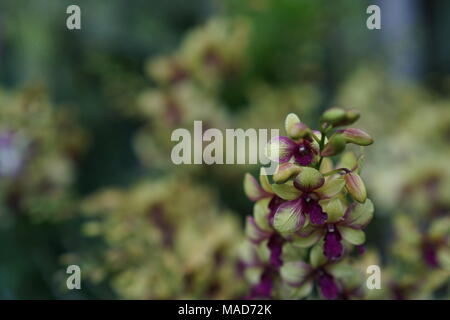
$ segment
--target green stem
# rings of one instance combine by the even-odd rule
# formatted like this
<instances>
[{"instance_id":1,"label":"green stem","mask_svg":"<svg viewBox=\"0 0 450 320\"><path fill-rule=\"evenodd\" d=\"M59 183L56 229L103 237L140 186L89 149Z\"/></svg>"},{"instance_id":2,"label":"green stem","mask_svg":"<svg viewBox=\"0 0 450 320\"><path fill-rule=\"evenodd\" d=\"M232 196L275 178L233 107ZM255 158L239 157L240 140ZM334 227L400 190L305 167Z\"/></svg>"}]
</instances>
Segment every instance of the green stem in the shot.
<instances>
[{"instance_id":1,"label":"green stem","mask_svg":"<svg viewBox=\"0 0 450 320\"><path fill-rule=\"evenodd\" d=\"M321 128L321 138L319 144L319 154L321 153L324 147L326 136L326 135L331 127L324 127L326 128ZM320 170L320 167L323 160L323 157L321 156L316 168L318 170Z\"/></svg>"}]
</instances>

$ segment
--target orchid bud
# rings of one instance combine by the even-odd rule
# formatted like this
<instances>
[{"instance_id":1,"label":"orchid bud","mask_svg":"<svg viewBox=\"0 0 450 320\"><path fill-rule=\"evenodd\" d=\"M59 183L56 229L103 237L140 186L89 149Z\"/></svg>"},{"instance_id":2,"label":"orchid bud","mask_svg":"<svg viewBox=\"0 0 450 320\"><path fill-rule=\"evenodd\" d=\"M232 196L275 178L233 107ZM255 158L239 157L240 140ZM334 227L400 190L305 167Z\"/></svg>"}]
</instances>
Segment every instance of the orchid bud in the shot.
<instances>
[{"instance_id":1,"label":"orchid bud","mask_svg":"<svg viewBox=\"0 0 450 320\"><path fill-rule=\"evenodd\" d=\"M344 121L346 120L346 112L345 110L340 108L335 107L329 109L324 112L321 118L321 122L326 123L328 123L334 126L338 125Z\"/></svg>"},{"instance_id":2,"label":"orchid bud","mask_svg":"<svg viewBox=\"0 0 450 320\"><path fill-rule=\"evenodd\" d=\"M331 137L329 141L325 146L321 153L321 156L326 157L332 156L336 155L340 153L345 149L346 139L340 134L336 134Z\"/></svg>"},{"instance_id":3,"label":"orchid bud","mask_svg":"<svg viewBox=\"0 0 450 320\"><path fill-rule=\"evenodd\" d=\"M358 110L352 109L346 111L346 120L344 125L350 125L357 121L360 117L360 114Z\"/></svg>"},{"instance_id":4,"label":"orchid bud","mask_svg":"<svg viewBox=\"0 0 450 320\"><path fill-rule=\"evenodd\" d=\"M313 168L309 167L302 167L300 172L294 180L294 186L300 190L304 192L308 192L320 188L324 184L325 180L324 176L317 170Z\"/></svg>"},{"instance_id":5,"label":"orchid bud","mask_svg":"<svg viewBox=\"0 0 450 320\"><path fill-rule=\"evenodd\" d=\"M373 139L367 133L362 130L354 128L350 128L346 129L337 131L345 138L346 142L347 143L351 143L356 144L362 146L367 146L372 144L373 143Z\"/></svg>"},{"instance_id":6,"label":"orchid bud","mask_svg":"<svg viewBox=\"0 0 450 320\"><path fill-rule=\"evenodd\" d=\"M355 200L361 203L364 203L366 199L367 195L366 194L366 189L363 181L357 173L351 172L344 175L345 184L348 191Z\"/></svg>"},{"instance_id":7,"label":"orchid bud","mask_svg":"<svg viewBox=\"0 0 450 320\"><path fill-rule=\"evenodd\" d=\"M287 162L289 163L284 163L278 166L277 170L273 176L273 181L278 184L280 184L284 183L295 176L300 172L301 169L302 168L292 163Z\"/></svg>"}]
</instances>

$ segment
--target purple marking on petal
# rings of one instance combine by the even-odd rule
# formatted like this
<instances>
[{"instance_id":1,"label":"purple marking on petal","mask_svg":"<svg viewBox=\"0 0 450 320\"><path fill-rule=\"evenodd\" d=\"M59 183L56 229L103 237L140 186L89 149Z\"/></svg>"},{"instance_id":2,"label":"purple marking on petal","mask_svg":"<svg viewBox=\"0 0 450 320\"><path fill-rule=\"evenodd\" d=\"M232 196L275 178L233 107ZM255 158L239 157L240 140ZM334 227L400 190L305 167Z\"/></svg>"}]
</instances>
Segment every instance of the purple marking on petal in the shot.
<instances>
[{"instance_id":1,"label":"purple marking on petal","mask_svg":"<svg viewBox=\"0 0 450 320\"><path fill-rule=\"evenodd\" d=\"M326 299L331 300L337 299L339 295L340 291L335 281L334 282L334 277L329 274L325 272L322 272L319 276L318 280L318 284L320 288L321 293Z\"/></svg>"},{"instance_id":2,"label":"purple marking on petal","mask_svg":"<svg viewBox=\"0 0 450 320\"><path fill-rule=\"evenodd\" d=\"M422 254L423 258L429 267L435 268L439 267L439 263L437 257L436 247L431 243L427 242L425 242L422 247Z\"/></svg>"},{"instance_id":3,"label":"purple marking on petal","mask_svg":"<svg viewBox=\"0 0 450 320\"><path fill-rule=\"evenodd\" d=\"M259 298L271 298L271 294L273 286L272 272L270 269L266 269L262 274L260 280L260 282L254 286L251 290L250 296L249 297L250 299Z\"/></svg>"},{"instance_id":4,"label":"purple marking on petal","mask_svg":"<svg viewBox=\"0 0 450 320\"><path fill-rule=\"evenodd\" d=\"M274 267L278 268L282 266L283 262L281 258L284 240L279 234L275 233L273 233L269 239L268 243L267 245L270 251L270 262Z\"/></svg>"},{"instance_id":5,"label":"purple marking on petal","mask_svg":"<svg viewBox=\"0 0 450 320\"><path fill-rule=\"evenodd\" d=\"M273 226L273 220L276 212L279 206L285 202L286 202L285 200L275 195L274 195L268 205L270 212L268 216L269 222L269 224Z\"/></svg>"},{"instance_id":6,"label":"purple marking on petal","mask_svg":"<svg viewBox=\"0 0 450 320\"><path fill-rule=\"evenodd\" d=\"M301 202L302 208L302 212L309 214L310 220L312 224L319 225L323 225L327 221L328 215L322 209L322 208L318 202L310 197L310 196L306 193L302 195Z\"/></svg>"},{"instance_id":7,"label":"purple marking on petal","mask_svg":"<svg viewBox=\"0 0 450 320\"><path fill-rule=\"evenodd\" d=\"M365 246L363 245L360 245L356 246L356 249L359 255L364 255L365 251Z\"/></svg>"},{"instance_id":8,"label":"purple marking on petal","mask_svg":"<svg viewBox=\"0 0 450 320\"><path fill-rule=\"evenodd\" d=\"M335 227L331 225L325 237L324 244L324 254L328 259L333 260L339 259L342 255L343 251L343 246L341 240L341 236L338 231Z\"/></svg>"},{"instance_id":9,"label":"purple marking on petal","mask_svg":"<svg viewBox=\"0 0 450 320\"><path fill-rule=\"evenodd\" d=\"M278 212L280 212L284 210L289 210L296 215L297 219L296 225L295 227L296 231L300 230L304 225L306 220L305 214L304 207L302 203L302 198L298 198L298 199L283 202L280 206L279 204L277 211L276 210L273 220L272 218L272 223L273 221Z\"/></svg>"},{"instance_id":10,"label":"purple marking on petal","mask_svg":"<svg viewBox=\"0 0 450 320\"><path fill-rule=\"evenodd\" d=\"M280 163L287 162L292 158L297 149L297 144L289 138L284 136L279 136L272 139L273 140L278 144L279 148L278 150L279 152L278 157L279 155L279 161Z\"/></svg>"},{"instance_id":11,"label":"purple marking on petal","mask_svg":"<svg viewBox=\"0 0 450 320\"><path fill-rule=\"evenodd\" d=\"M256 223L254 217L250 216L247 216L246 223L247 223L246 227L247 235L249 239L252 243L258 244L269 237L271 233L260 228Z\"/></svg>"}]
</instances>

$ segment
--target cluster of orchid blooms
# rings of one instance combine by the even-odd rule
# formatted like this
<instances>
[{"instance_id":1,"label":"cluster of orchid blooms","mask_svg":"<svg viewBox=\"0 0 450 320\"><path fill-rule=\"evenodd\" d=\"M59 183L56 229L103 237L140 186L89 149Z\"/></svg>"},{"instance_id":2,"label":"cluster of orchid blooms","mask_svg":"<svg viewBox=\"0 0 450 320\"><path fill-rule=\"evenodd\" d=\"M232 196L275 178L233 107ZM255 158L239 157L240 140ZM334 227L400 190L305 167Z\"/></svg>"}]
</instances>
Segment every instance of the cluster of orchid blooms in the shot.
<instances>
[{"instance_id":1,"label":"cluster of orchid blooms","mask_svg":"<svg viewBox=\"0 0 450 320\"><path fill-rule=\"evenodd\" d=\"M245 175L244 190L249 199L255 202L253 215L246 218L246 234L253 247L253 258L247 259L242 263L244 268L258 265L260 271L252 286L250 298L302 298L311 295L315 283L322 297L329 299L343 298L343 289L339 282L329 270L332 265L340 261L354 248L361 252L364 248L365 236L364 229L372 219L374 208L372 202L367 198L365 186L360 176L362 156L345 150L348 144L367 146L373 143L373 139L364 131L354 128L339 129L339 127L350 125L360 117L357 111L332 108L323 113L320 123L320 131L313 130L299 120L297 115L291 113L287 117L285 123L286 136L274 137L267 146L266 155L273 161L278 161L279 165L272 177L272 184L262 168L259 181L249 174ZM340 155L339 159L331 158Z\"/></svg>"}]
</instances>

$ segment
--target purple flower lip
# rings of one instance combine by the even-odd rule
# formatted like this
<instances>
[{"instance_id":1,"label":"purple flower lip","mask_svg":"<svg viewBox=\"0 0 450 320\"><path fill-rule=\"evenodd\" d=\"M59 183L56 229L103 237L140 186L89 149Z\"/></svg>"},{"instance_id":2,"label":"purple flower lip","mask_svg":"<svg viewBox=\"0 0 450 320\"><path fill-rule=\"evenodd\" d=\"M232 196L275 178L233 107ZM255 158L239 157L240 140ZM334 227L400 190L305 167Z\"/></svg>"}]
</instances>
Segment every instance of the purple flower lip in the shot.
<instances>
[{"instance_id":1,"label":"purple flower lip","mask_svg":"<svg viewBox=\"0 0 450 320\"><path fill-rule=\"evenodd\" d=\"M324 254L328 259L332 260L336 260L340 258L342 256L343 252L342 238L337 228L333 225L328 225L328 230L325 236L324 249Z\"/></svg>"},{"instance_id":2,"label":"purple flower lip","mask_svg":"<svg viewBox=\"0 0 450 320\"><path fill-rule=\"evenodd\" d=\"M437 256L437 244L428 241L424 241L423 245L422 246L422 255L424 260L426 264L432 268L438 268L439 266L439 262Z\"/></svg>"},{"instance_id":3,"label":"purple flower lip","mask_svg":"<svg viewBox=\"0 0 450 320\"><path fill-rule=\"evenodd\" d=\"M318 285L320 289L321 294L327 299L330 300L334 300L338 298L340 293L340 290L338 286L335 281L334 277L322 269L319 273L318 278Z\"/></svg>"},{"instance_id":4,"label":"purple flower lip","mask_svg":"<svg viewBox=\"0 0 450 320\"><path fill-rule=\"evenodd\" d=\"M296 162L302 166L306 166L311 164L313 162L315 154L315 150L312 147L308 140L303 139L303 141L298 144L296 149L293 154L294 157Z\"/></svg>"},{"instance_id":5,"label":"purple flower lip","mask_svg":"<svg viewBox=\"0 0 450 320\"><path fill-rule=\"evenodd\" d=\"M270 237L267 245L270 251L270 262L274 267L278 269L282 266L283 262L281 258L282 252L282 247L284 243L284 239L278 234L277 233L273 233Z\"/></svg>"},{"instance_id":6,"label":"purple flower lip","mask_svg":"<svg viewBox=\"0 0 450 320\"><path fill-rule=\"evenodd\" d=\"M248 297L249 299L262 298L270 299L272 295L273 281L273 272L270 268L266 268L263 272L260 279L259 283L254 286L251 290L250 296Z\"/></svg>"},{"instance_id":7,"label":"purple flower lip","mask_svg":"<svg viewBox=\"0 0 450 320\"><path fill-rule=\"evenodd\" d=\"M274 195L270 201L268 205L269 211L270 209L270 214L268 215L269 223L272 227L273 225L273 220L276 212L279 206L285 202L287 202L286 201L279 197L275 195Z\"/></svg>"},{"instance_id":8,"label":"purple flower lip","mask_svg":"<svg viewBox=\"0 0 450 320\"><path fill-rule=\"evenodd\" d=\"M322 209L318 202L315 198L314 194L306 193L305 192L300 199L302 208L302 211L309 214L310 219L313 224L317 225L321 225L325 224L326 221L328 216L327 215Z\"/></svg>"}]
</instances>

